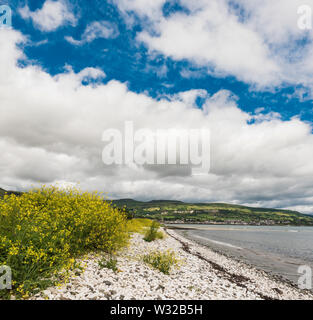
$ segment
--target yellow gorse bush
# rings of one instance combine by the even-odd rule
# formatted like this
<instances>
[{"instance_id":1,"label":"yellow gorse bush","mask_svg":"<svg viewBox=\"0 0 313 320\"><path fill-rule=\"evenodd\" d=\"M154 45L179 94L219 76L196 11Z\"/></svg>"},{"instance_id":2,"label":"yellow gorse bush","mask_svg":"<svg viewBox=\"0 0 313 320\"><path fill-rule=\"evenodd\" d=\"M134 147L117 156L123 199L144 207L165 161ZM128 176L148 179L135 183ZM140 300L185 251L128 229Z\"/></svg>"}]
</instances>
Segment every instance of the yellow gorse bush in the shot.
<instances>
[{"instance_id":1,"label":"yellow gorse bush","mask_svg":"<svg viewBox=\"0 0 313 320\"><path fill-rule=\"evenodd\" d=\"M42 289L52 284L51 276L61 271L65 272L75 267L75 258L91 251L102 251L112 254L127 244L129 237L125 213L111 206L110 202L105 202L99 194L84 192L74 189L60 189L56 187L43 187L31 191L20 196L10 195L0 199L0 265L8 265L12 268L13 293L25 297L36 289ZM0 290L0 297L7 294L7 290Z\"/></svg>"}]
</instances>

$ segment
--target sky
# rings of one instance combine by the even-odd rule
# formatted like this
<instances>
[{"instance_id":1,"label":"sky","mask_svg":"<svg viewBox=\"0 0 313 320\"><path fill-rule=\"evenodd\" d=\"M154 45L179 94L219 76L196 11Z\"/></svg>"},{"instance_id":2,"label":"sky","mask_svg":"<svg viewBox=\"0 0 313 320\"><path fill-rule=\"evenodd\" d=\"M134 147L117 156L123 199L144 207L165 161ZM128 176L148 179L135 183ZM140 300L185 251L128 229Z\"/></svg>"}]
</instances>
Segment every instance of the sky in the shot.
<instances>
[{"instance_id":1,"label":"sky","mask_svg":"<svg viewBox=\"0 0 313 320\"><path fill-rule=\"evenodd\" d=\"M313 64L313 29L300 29L298 8L303 5L313 8L313 1L291 0L152 0L48 0L2 1L12 9L12 28L0 28L0 142L2 153L0 160L0 187L13 190L25 190L40 184L78 185L83 189L104 191L111 198L134 198L139 200L170 199L199 202L223 202L266 207L287 208L313 214L313 138L312 134ZM104 165L101 155L104 147L102 132L109 128L123 129L125 121L133 121L136 128L162 129L173 128L191 129L209 127L211 134L211 167L208 174L195 176L186 167L136 165L136 166Z\"/></svg>"}]
</instances>

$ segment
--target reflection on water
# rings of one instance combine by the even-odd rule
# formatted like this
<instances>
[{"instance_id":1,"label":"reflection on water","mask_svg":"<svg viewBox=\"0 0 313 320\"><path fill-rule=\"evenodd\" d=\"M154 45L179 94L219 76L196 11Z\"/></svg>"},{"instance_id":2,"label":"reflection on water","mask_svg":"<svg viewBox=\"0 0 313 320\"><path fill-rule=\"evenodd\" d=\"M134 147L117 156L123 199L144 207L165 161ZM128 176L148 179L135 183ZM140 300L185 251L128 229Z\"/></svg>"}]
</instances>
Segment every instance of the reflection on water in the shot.
<instances>
[{"instance_id":1,"label":"reflection on water","mask_svg":"<svg viewBox=\"0 0 313 320\"><path fill-rule=\"evenodd\" d=\"M207 225L181 224L174 227L181 227L185 229L178 232L189 238L218 250L224 253L254 265L259 268L268 272L282 276L297 283L299 275L297 272L299 265L308 265L313 267L313 227L265 226L261 226Z\"/></svg>"}]
</instances>

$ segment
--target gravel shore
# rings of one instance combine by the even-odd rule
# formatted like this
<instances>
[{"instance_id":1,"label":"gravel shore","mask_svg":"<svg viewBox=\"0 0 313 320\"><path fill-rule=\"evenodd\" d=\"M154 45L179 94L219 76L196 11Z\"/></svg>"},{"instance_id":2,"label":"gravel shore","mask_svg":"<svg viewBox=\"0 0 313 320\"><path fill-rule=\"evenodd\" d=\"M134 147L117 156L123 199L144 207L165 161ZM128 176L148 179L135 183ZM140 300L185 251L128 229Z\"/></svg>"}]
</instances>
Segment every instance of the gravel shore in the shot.
<instances>
[{"instance_id":1,"label":"gravel shore","mask_svg":"<svg viewBox=\"0 0 313 320\"><path fill-rule=\"evenodd\" d=\"M31 298L33 299L70 300L100 299L105 300L110 299L114 300L133 299L131 300L152 299L160 300L167 299L192 299L196 300L253 299L313 299L312 293L303 291L289 284L274 278L264 272L246 264L238 262L184 238L172 230L166 230L167 236L163 239L148 243L143 240L143 236L139 234L134 234L129 248L124 250L118 257L118 265L119 271L115 273L109 269L99 267L98 258L91 255L85 261L87 267L81 275L73 277L65 284L59 288L55 287L50 288ZM141 258L143 254L153 250L167 250L172 249L182 262L179 268L173 268L168 276L152 268L144 263Z\"/></svg>"}]
</instances>

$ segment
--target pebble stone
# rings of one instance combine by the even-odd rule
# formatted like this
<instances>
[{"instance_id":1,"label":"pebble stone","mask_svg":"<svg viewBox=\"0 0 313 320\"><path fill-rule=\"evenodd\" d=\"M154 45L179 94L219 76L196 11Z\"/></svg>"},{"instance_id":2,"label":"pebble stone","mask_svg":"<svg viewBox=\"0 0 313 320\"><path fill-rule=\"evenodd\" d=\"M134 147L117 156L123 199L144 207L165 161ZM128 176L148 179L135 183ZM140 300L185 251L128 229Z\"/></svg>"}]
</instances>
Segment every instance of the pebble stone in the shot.
<instances>
[{"instance_id":1,"label":"pebble stone","mask_svg":"<svg viewBox=\"0 0 313 320\"><path fill-rule=\"evenodd\" d=\"M59 288L55 287L47 289L29 298L36 300L48 299L53 300L159 300L167 299L174 300L183 300L187 299L194 300L222 300L226 299L237 300L282 299L313 299L312 293L301 290L289 284L274 278L264 272L246 264L231 259L185 238L171 230L167 230L167 234L165 238L148 243L144 241L142 234L133 234L131 241L131 245L117 256L118 264L118 273L106 268L100 268L98 262L99 257L91 255L83 261L86 265L85 271L78 276L74 276L65 284ZM142 262L142 255L153 250L173 250L180 261L180 266L172 269L168 276ZM189 252L185 251L187 244Z\"/></svg>"}]
</instances>

